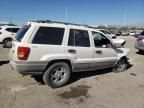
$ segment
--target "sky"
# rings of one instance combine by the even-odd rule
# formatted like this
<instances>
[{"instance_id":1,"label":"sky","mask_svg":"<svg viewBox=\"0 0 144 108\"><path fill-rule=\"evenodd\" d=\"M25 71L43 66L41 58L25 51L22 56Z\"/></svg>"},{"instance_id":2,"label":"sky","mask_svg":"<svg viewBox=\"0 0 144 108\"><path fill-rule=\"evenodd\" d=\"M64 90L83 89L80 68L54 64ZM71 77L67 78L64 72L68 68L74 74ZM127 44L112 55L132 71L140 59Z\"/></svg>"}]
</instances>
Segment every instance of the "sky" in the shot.
<instances>
[{"instance_id":1,"label":"sky","mask_svg":"<svg viewBox=\"0 0 144 108\"><path fill-rule=\"evenodd\" d=\"M95 25L100 24L109 24L116 25L131 24L144 23L144 0L0 0L0 21L7 21L7 23L11 19L13 23L20 25L27 21L34 20L39 20L44 19L42 20L48 19L56 21L63 21L65 22L67 18L67 22L83 24Z\"/></svg>"}]
</instances>

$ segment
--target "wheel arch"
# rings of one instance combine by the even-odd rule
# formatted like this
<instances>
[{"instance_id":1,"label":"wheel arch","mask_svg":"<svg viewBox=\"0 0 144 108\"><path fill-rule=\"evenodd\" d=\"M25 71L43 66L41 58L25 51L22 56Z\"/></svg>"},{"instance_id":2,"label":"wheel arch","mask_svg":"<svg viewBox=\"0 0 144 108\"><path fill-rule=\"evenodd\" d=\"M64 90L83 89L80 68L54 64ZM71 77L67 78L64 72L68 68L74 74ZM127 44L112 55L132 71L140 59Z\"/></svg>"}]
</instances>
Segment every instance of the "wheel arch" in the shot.
<instances>
[{"instance_id":1,"label":"wheel arch","mask_svg":"<svg viewBox=\"0 0 144 108\"><path fill-rule=\"evenodd\" d=\"M66 59L55 59L57 60L52 60L49 62L48 63L46 67L43 72L43 73L53 64L59 62L63 62L68 64L72 73L73 69L73 66L70 60Z\"/></svg>"},{"instance_id":2,"label":"wheel arch","mask_svg":"<svg viewBox=\"0 0 144 108\"><path fill-rule=\"evenodd\" d=\"M120 57L117 61L114 66L122 59L125 59L123 60L127 61L127 57L125 56L121 56L123 57Z\"/></svg>"},{"instance_id":3,"label":"wheel arch","mask_svg":"<svg viewBox=\"0 0 144 108\"><path fill-rule=\"evenodd\" d=\"M8 38L4 38L2 42L3 44L5 40L9 39L13 40L12 39L11 37L6 37Z\"/></svg>"}]
</instances>

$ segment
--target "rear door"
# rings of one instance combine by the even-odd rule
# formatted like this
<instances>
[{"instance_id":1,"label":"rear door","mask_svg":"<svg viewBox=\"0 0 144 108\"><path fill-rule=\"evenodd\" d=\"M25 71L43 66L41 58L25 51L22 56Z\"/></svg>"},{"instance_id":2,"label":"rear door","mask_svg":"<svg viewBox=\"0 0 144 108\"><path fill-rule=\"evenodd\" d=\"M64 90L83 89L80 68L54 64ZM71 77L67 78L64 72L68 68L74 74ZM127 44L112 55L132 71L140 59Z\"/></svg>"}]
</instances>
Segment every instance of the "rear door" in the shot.
<instances>
[{"instance_id":1,"label":"rear door","mask_svg":"<svg viewBox=\"0 0 144 108\"><path fill-rule=\"evenodd\" d=\"M68 57L69 55L72 59L73 57L73 65L74 71L78 71L89 70L91 69L92 62L93 52L93 47L92 49L90 42L91 44L89 34L90 33L86 30L81 29L77 29L69 28L69 34L68 32L69 36L66 50Z\"/></svg>"},{"instance_id":2,"label":"rear door","mask_svg":"<svg viewBox=\"0 0 144 108\"><path fill-rule=\"evenodd\" d=\"M113 47L112 49L112 44L110 40L105 36L103 34L98 32L92 31L92 35L94 44L94 56L93 63L92 67L93 65L93 69L97 69L111 67L114 65L117 60L117 53Z\"/></svg>"},{"instance_id":3,"label":"rear door","mask_svg":"<svg viewBox=\"0 0 144 108\"><path fill-rule=\"evenodd\" d=\"M38 29L38 30L32 40L32 44L30 45L31 49L31 54L29 56L29 60L35 60L39 61L40 60L44 60L44 61L50 58L57 59L61 59L64 55L64 46L62 45L64 34L65 36L65 28L63 27L56 27L58 26L54 27L55 26L50 27L40 26Z\"/></svg>"}]
</instances>

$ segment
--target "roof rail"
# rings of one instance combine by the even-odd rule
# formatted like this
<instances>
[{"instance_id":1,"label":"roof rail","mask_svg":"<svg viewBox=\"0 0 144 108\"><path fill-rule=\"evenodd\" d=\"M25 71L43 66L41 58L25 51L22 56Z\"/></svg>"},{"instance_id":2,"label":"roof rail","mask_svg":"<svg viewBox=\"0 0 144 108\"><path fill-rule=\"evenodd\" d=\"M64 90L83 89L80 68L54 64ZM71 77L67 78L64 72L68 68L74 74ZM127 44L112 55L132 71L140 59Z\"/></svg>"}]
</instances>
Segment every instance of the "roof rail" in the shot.
<instances>
[{"instance_id":1,"label":"roof rail","mask_svg":"<svg viewBox=\"0 0 144 108\"><path fill-rule=\"evenodd\" d=\"M37 21L33 21L31 22L44 23L56 23L60 24L71 25L82 26L90 28L92 28L96 29L96 28L88 25L80 24L71 23L65 22L54 21L48 20L35 20Z\"/></svg>"}]
</instances>

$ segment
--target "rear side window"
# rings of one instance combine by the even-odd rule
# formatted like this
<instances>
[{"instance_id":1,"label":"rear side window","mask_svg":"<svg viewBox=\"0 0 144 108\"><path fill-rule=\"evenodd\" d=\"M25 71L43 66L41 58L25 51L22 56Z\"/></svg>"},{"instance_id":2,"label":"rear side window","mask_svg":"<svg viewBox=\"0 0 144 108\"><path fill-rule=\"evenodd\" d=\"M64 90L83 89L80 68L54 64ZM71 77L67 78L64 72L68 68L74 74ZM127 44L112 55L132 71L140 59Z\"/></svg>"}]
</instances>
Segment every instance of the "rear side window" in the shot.
<instances>
[{"instance_id":1,"label":"rear side window","mask_svg":"<svg viewBox=\"0 0 144 108\"><path fill-rule=\"evenodd\" d=\"M72 46L83 47L90 47L90 42L88 32L89 31L83 30L70 29L69 39L68 42L68 46Z\"/></svg>"},{"instance_id":2,"label":"rear side window","mask_svg":"<svg viewBox=\"0 0 144 108\"><path fill-rule=\"evenodd\" d=\"M61 45L62 43L63 38L64 34L64 28L60 28L48 27L40 27L34 38L32 43L39 44L46 44L57 45Z\"/></svg>"},{"instance_id":3,"label":"rear side window","mask_svg":"<svg viewBox=\"0 0 144 108\"><path fill-rule=\"evenodd\" d=\"M16 39L17 41L21 42L21 41L26 33L30 27L29 25L25 25L17 32Z\"/></svg>"}]
</instances>

